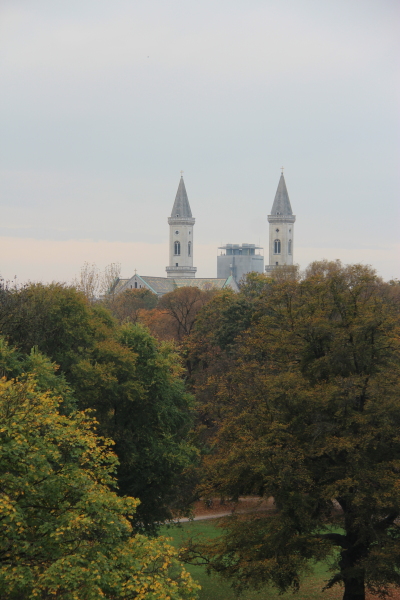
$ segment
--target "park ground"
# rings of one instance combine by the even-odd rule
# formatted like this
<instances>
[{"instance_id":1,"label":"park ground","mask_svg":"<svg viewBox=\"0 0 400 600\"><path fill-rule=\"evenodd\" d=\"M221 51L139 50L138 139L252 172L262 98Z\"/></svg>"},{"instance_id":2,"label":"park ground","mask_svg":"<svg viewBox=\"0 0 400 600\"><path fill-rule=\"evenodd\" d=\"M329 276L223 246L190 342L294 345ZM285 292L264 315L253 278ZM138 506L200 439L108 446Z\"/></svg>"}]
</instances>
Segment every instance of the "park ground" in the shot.
<instances>
[{"instance_id":1,"label":"park ground","mask_svg":"<svg viewBox=\"0 0 400 600\"><path fill-rule=\"evenodd\" d=\"M333 589L321 591L329 578L328 566L320 563L312 564L312 573L305 578L299 591L294 594L290 592L280 594L270 586L258 592L252 591L246 591L238 598L228 581L214 574L208 576L205 566L191 565L185 566L202 587L198 600L325 600L341 600L343 593L343 588L335 585ZM194 520L181 522L179 526L164 528L162 532L165 536L172 538L173 545L178 547L185 544L186 539L200 536L206 538L214 538L220 533L217 527L218 519L232 513L236 513L271 510L274 508L272 499L260 503L258 499L245 497L236 504L228 502L221 504L219 500L215 500L210 503L198 502L194 505ZM387 600L400 600L400 591L393 591ZM367 600L378 600L378 596L367 594Z\"/></svg>"}]
</instances>

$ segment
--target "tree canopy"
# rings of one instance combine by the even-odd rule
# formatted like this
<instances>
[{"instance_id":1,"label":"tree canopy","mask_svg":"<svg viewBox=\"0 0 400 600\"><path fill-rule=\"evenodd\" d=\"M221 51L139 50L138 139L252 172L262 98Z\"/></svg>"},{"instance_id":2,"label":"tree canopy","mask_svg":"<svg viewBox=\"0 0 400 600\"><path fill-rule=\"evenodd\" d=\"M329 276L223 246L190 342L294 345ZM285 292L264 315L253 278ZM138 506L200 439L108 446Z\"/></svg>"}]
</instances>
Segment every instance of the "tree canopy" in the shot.
<instances>
[{"instance_id":1,"label":"tree canopy","mask_svg":"<svg viewBox=\"0 0 400 600\"><path fill-rule=\"evenodd\" d=\"M172 516L171 509L183 509L187 503L180 493L179 478L195 457L195 450L186 438L193 421L192 397L186 393L182 377L181 361L172 344L158 343L141 324L118 324L104 305L90 303L82 292L59 284L47 285L35 284L25 286L21 289L0 289L0 317L1 331L21 356L31 356L32 348L36 348L59 366L56 377L69 386L71 398L78 409L92 409L98 421L99 433L116 441L115 450L119 458L118 479L120 493L138 497L141 502L135 513L135 524L138 529L154 532L160 524Z\"/></svg>"},{"instance_id":2,"label":"tree canopy","mask_svg":"<svg viewBox=\"0 0 400 600\"><path fill-rule=\"evenodd\" d=\"M273 514L258 514L248 519L230 519L218 543L200 550L207 553L212 568L235 581L238 587L257 586L270 582L282 590L297 586L311 559L332 561L334 570L328 585L344 584L344 600L364 600L366 589L383 593L392 585L400 586L400 531L397 521L400 516L400 496L399 309L391 286L383 283L370 268L360 265L345 266L325 261L311 265L302 277L293 270L277 270L273 279L258 275L235 299L219 295L200 315L192 344L192 355L198 369L193 376L194 389L198 394L202 428L208 427L207 454L204 463L202 494L236 497L244 493L275 497L276 510ZM241 302L247 308L237 321L231 322L229 316Z\"/></svg>"},{"instance_id":3,"label":"tree canopy","mask_svg":"<svg viewBox=\"0 0 400 600\"><path fill-rule=\"evenodd\" d=\"M96 435L96 423L88 412L72 411L67 416L58 409L64 395L58 395L60 389L43 391L35 373L26 373L18 380L0 379L0 596L6 600L12 600L56 597L65 600L136 599L161 600L195 599L197 587L177 560L175 551L162 539L149 539L133 532L131 523L139 501L129 497L120 498L112 489L116 484L114 476L118 464L111 441ZM17 368L15 351L3 343L1 354L3 369ZM42 356L40 372L52 373L52 365Z\"/></svg>"},{"instance_id":4,"label":"tree canopy","mask_svg":"<svg viewBox=\"0 0 400 600\"><path fill-rule=\"evenodd\" d=\"M140 320L148 326L153 335L161 340L172 340L181 345L184 340L191 334L199 311L215 296L215 290L202 290L194 286L185 286L163 295L154 309L150 310L142 310L140 313Z\"/></svg>"},{"instance_id":5,"label":"tree canopy","mask_svg":"<svg viewBox=\"0 0 400 600\"><path fill-rule=\"evenodd\" d=\"M135 323L140 320L140 313L144 311L148 311L155 308L158 302L158 297L147 288L140 288L138 289L128 289L121 293L112 295L110 294L106 296L104 301L106 305L111 311L113 315L120 323L129 322Z\"/></svg>"}]
</instances>

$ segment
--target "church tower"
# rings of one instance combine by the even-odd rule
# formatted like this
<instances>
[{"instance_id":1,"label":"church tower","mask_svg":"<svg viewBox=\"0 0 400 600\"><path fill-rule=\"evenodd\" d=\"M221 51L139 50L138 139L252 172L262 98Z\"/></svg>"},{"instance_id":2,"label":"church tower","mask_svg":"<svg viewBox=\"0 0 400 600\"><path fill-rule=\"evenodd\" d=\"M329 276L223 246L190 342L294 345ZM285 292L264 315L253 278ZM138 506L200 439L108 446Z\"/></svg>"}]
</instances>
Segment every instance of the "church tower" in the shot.
<instances>
[{"instance_id":1,"label":"church tower","mask_svg":"<svg viewBox=\"0 0 400 600\"><path fill-rule=\"evenodd\" d=\"M271 212L268 218L269 224L269 265L264 268L268 274L277 266L293 264L294 223L297 218L293 215L284 177L282 172L279 182Z\"/></svg>"},{"instance_id":2,"label":"church tower","mask_svg":"<svg viewBox=\"0 0 400 600\"><path fill-rule=\"evenodd\" d=\"M192 215L184 182L182 175L181 177L171 215L168 221L170 228L169 257L169 266L166 267L167 277L180 278L194 278L197 270L193 265L193 228L195 221Z\"/></svg>"}]
</instances>

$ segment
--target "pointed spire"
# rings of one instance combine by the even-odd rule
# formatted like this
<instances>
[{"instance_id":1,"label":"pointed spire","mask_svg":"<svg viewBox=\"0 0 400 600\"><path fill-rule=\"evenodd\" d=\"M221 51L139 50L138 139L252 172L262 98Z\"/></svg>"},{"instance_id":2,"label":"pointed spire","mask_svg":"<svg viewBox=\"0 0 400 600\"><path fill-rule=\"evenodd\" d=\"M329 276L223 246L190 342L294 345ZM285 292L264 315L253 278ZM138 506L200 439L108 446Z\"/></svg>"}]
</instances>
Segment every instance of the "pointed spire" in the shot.
<instances>
[{"instance_id":1,"label":"pointed spire","mask_svg":"<svg viewBox=\"0 0 400 600\"><path fill-rule=\"evenodd\" d=\"M274 201L271 212L271 216L290 216L293 214L283 173L281 174L279 182Z\"/></svg>"},{"instance_id":2,"label":"pointed spire","mask_svg":"<svg viewBox=\"0 0 400 600\"><path fill-rule=\"evenodd\" d=\"M171 214L171 218L192 218L192 215L187 194L184 182L183 177L181 176L175 200Z\"/></svg>"}]
</instances>

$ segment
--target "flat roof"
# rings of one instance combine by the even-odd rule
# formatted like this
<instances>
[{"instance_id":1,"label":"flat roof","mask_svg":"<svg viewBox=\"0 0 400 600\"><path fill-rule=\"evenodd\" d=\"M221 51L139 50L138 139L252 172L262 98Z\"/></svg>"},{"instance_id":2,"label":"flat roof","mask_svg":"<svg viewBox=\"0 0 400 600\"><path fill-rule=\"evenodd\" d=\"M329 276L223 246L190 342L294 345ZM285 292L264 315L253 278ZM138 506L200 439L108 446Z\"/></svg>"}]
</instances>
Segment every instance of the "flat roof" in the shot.
<instances>
[{"instance_id":1,"label":"flat roof","mask_svg":"<svg viewBox=\"0 0 400 600\"><path fill-rule=\"evenodd\" d=\"M264 249L264 248L255 244L252 244L244 243L242 244L228 244L221 246L218 247L218 249L222 249L241 248L247 248L260 249Z\"/></svg>"}]
</instances>

